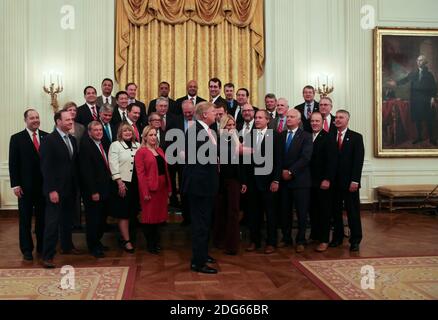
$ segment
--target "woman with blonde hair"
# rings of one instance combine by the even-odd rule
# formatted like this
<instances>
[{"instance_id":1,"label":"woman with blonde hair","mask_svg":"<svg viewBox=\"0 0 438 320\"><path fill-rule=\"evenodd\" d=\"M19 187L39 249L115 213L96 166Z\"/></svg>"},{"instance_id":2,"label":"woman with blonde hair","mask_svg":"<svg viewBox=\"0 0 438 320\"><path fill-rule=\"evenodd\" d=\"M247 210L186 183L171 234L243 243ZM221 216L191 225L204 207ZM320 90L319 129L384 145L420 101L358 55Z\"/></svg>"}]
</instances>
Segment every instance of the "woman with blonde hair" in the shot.
<instances>
[{"instance_id":1,"label":"woman with blonde hair","mask_svg":"<svg viewBox=\"0 0 438 320\"><path fill-rule=\"evenodd\" d=\"M228 157L226 164L220 164L219 188L219 192L216 203L213 231L213 242L216 247L224 249L224 253L230 255L235 255L238 253L240 237L239 213L240 211L240 193L244 194L247 190L246 181L246 176L244 173L244 169L238 158L239 158L242 148L237 135L235 119L230 115L224 115L220 122L219 139L221 142L221 147L226 146Z\"/></svg>"},{"instance_id":2,"label":"woman with blonde hair","mask_svg":"<svg viewBox=\"0 0 438 320\"><path fill-rule=\"evenodd\" d=\"M138 185L134 162L134 158L141 145L135 141L135 133L131 125L123 121L118 128L117 140L111 144L109 152L109 165L112 176L112 180L115 181L113 189L113 194L111 206L112 216L119 219L119 228L121 233L123 249L129 253L134 253L135 249L131 240L135 238L135 233L130 226L139 212Z\"/></svg>"},{"instance_id":3,"label":"woman with blonde hair","mask_svg":"<svg viewBox=\"0 0 438 320\"><path fill-rule=\"evenodd\" d=\"M141 206L141 211L140 220L147 243L147 248L150 253L154 254L158 254L161 248L159 246L159 225L167 221L168 217L168 197L172 190L169 172L164 152L158 145L157 132L155 128L151 126L146 126L142 133L142 145L135 157L135 163L139 184L139 194Z\"/></svg>"}]
</instances>

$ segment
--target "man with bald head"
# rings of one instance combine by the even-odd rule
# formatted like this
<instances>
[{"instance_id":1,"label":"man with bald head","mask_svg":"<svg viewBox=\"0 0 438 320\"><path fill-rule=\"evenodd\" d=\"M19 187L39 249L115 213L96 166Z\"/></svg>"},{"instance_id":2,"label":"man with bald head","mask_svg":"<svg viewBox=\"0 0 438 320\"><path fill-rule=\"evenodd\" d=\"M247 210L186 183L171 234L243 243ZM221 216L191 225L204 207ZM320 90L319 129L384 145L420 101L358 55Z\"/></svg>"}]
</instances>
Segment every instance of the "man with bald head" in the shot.
<instances>
[{"instance_id":1,"label":"man with bald head","mask_svg":"<svg viewBox=\"0 0 438 320\"><path fill-rule=\"evenodd\" d=\"M187 95L184 96L176 100L176 106L177 106L176 110L176 114L178 115L182 115L182 102L186 100L192 101L191 102L196 106L197 104L206 100L198 96L198 85L196 81L194 80L190 80L187 84Z\"/></svg>"},{"instance_id":2,"label":"man with bald head","mask_svg":"<svg viewBox=\"0 0 438 320\"><path fill-rule=\"evenodd\" d=\"M270 121L269 128L274 130L280 133L286 130L287 129L286 122L286 114L289 109L289 104L287 99L283 98L279 98L276 103L276 117Z\"/></svg>"},{"instance_id":3,"label":"man with bald head","mask_svg":"<svg viewBox=\"0 0 438 320\"><path fill-rule=\"evenodd\" d=\"M281 209L282 219L281 223L283 240L280 246L292 245L292 214L294 206L297 212L298 224L298 232L296 236L296 252L299 253L303 252L306 241L305 237L309 207L311 180L310 167L310 163L313 147L311 134L305 131L300 128L301 120L301 115L299 111L295 109L291 109L286 113L287 120L286 122L287 130L282 132L280 136L280 143L282 178L280 187L281 197Z\"/></svg>"}]
</instances>

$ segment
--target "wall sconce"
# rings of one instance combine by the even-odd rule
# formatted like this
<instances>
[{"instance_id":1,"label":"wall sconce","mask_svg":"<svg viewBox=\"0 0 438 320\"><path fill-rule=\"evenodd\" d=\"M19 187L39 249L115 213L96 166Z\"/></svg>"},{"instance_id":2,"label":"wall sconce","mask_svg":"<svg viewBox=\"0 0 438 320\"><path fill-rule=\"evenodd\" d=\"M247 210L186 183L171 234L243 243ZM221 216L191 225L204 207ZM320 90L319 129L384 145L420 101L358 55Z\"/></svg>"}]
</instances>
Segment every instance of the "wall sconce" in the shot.
<instances>
[{"instance_id":1,"label":"wall sconce","mask_svg":"<svg viewBox=\"0 0 438 320\"><path fill-rule=\"evenodd\" d=\"M326 97L334 91L333 79L334 77L332 76L324 75L322 76L318 76L317 79L317 86L316 90L317 92L320 96L320 98ZM320 85L321 82L322 88ZM331 86L330 84L331 81Z\"/></svg>"},{"instance_id":2,"label":"wall sconce","mask_svg":"<svg viewBox=\"0 0 438 320\"><path fill-rule=\"evenodd\" d=\"M53 71L48 72L50 73L44 73L43 76L43 91L49 95L51 99L51 105L54 113L58 112L59 106L57 98L57 95L63 91L63 85L62 74L53 72Z\"/></svg>"}]
</instances>

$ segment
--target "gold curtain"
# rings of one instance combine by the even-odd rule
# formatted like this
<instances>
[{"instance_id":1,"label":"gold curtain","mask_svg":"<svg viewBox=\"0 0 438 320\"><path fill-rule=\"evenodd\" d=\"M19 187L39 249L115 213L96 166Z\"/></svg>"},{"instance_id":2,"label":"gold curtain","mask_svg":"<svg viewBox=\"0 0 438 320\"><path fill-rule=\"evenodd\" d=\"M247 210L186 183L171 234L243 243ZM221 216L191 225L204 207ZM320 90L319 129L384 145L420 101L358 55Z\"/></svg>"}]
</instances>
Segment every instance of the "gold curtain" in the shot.
<instances>
[{"instance_id":1,"label":"gold curtain","mask_svg":"<svg viewBox=\"0 0 438 320\"><path fill-rule=\"evenodd\" d=\"M158 96L158 85L162 80L171 83L171 97L176 98L186 95L186 83L192 79L198 80L199 89L198 94L206 99L209 97L208 80L213 77L219 77L223 83L233 82L237 88L242 87L249 88L251 95L250 100L252 104L257 105L258 80L264 70L264 29L263 0L116 0L116 44L115 61L116 79L122 89L128 81L138 83L138 98L146 102Z\"/></svg>"}]
</instances>

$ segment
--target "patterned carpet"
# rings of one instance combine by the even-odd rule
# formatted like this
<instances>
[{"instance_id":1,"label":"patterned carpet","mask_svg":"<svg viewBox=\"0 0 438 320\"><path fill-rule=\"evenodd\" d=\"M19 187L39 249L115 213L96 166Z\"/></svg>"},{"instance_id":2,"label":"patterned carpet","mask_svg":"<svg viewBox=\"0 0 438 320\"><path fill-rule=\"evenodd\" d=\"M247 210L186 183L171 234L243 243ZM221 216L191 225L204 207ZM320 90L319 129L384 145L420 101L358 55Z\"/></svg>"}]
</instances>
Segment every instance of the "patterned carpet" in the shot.
<instances>
[{"instance_id":1,"label":"patterned carpet","mask_svg":"<svg viewBox=\"0 0 438 320\"><path fill-rule=\"evenodd\" d=\"M327 294L333 299L355 300L438 300L438 255L428 257L375 258L366 258L339 260L311 261L304 261L292 260L293 264ZM374 283L371 281L374 271Z\"/></svg>"},{"instance_id":2,"label":"patterned carpet","mask_svg":"<svg viewBox=\"0 0 438 320\"><path fill-rule=\"evenodd\" d=\"M73 274L71 269L66 270L61 274L61 269L0 269L0 300L116 300L129 299L133 289L135 273L135 268L129 267L93 267L91 268L75 268ZM71 277L74 273L74 282Z\"/></svg>"}]
</instances>

